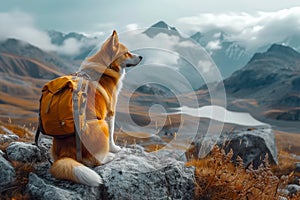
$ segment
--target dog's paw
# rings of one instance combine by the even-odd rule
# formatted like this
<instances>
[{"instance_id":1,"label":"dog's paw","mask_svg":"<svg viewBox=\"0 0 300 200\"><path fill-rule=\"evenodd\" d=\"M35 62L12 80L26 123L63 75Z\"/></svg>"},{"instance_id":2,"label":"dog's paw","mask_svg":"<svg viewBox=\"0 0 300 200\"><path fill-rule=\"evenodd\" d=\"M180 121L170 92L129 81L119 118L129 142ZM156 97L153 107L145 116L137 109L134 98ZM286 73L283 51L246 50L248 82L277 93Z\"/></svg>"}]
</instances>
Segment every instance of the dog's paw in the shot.
<instances>
[{"instance_id":1,"label":"dog's paw","mask_svg":"<svg viewBox=\"0 0 300 200\"><path fill-rule=\"evenodd\" d=\"M121 151L121 147L118 146L114 144L112 145L110 145L110 150L109 151L113 153L117 153L117 152Z\"/></svg>"},{"instance_id":2,"label":"dog's paw","mask_svg":"<svg viewBox=\"0 0 300 200\"><path fill-rule=\"evenodd\" d=\"M115 154L109 152L105 158L103 159L101 163L104 164L111 162L115 157Z\"/></svg>"}]
</instances>

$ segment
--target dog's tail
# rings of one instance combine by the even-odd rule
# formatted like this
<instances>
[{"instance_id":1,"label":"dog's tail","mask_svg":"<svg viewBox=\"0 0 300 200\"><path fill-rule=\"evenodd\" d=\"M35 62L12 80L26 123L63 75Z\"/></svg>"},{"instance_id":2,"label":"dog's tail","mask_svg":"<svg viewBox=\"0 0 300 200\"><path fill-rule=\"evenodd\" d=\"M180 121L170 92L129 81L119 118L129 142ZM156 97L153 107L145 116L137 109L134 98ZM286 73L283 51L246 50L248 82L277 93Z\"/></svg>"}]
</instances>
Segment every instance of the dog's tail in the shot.
<instances>
[{"instance_id":1,"label":"dog's tail","mask_svg":"<svg viewBox=\"0 0 300 200\"><path fill-rule=\"evenodd\" d=\"M55 178L62 179L70 180L75 182L80 183L91 186L98 186L103 183L103 182L100 176L94 171L80 163L75 160L71 158L66 157L57 160L54 162L51 168L51 173Z\"/></svg>"}]
</instances>

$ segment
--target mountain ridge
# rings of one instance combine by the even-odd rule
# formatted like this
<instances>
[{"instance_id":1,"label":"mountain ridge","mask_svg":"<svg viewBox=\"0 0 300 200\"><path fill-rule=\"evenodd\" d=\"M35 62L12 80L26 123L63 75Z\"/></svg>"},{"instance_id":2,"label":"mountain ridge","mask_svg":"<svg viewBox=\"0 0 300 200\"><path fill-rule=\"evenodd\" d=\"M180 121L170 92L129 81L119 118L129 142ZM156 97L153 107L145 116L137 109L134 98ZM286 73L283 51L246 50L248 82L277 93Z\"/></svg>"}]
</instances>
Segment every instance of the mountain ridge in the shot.
<instances>
[{"instance_id":1,"label":"mountain ridge","mask_svg":"<svg viewBox=\"0 0 300 200\"><path fill-rule=\"evenodd\" d=\"M285 120L300 121L300 96L299 92L300 84L300 53L296 51L292 48L284 45L274 44L265 52L255 54L247 64L242 68L233 73L230 77L224 80L224 85L226 90L226 94L231 97L241 99L255 99L258 105L256 112L265 117L278 120ZM246 106L246 111L251 113L253 113L255 109ZM235 104L231 104L232 108L234 108Z\"/></svg>"},{"instance_id":2,"label":"mountain ridge","mask_svg":"<svg viewBox=\"0 0 300 200\"><path fill-rule=\"evenodd\" d=\"M55 69L64 73L69 73L74 71L74 63L59 56L54 52L48 52L41 49L24 41L11 38L7 39L7 40L0 42L0 52L5 53L11 54L36 60L38 60L43 63Z\"/></svg>"}]
</instances>

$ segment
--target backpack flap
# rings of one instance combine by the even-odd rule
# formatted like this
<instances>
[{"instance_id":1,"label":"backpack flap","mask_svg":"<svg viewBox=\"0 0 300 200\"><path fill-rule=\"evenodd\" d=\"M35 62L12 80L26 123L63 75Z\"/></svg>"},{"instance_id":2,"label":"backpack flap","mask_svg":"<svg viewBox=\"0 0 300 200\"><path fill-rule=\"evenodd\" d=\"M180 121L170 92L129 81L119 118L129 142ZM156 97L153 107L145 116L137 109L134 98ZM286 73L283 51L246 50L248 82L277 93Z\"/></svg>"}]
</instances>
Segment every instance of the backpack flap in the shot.
<instances>
[{"instance_id":1,"label":"backpack flap","mask_svg":"<svg viewBox=\"0 0 300 200\"><path fill-rule=\"evenodd\" d=\"M47 91L47 90L52 93L54 94L59 92L63 89L67 87L73 89L73 88L76 89L77 84L72 80L72 76L64 76L55 79L49 82L43 87L42 92Z\"/></svg>"}]
</instances>

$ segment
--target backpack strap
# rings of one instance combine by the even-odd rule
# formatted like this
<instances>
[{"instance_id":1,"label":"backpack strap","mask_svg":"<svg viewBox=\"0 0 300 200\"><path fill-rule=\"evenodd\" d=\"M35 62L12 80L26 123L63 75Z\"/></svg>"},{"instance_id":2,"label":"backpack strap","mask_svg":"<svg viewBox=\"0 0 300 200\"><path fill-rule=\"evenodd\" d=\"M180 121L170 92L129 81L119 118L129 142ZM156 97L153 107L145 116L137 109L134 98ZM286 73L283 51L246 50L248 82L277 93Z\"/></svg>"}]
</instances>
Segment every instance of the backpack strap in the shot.
<instances>
[{"instance_id":1,"label":"backpack strap","mask_svg":"<svg viewBox=\"0 0 300 200\"><path fill-rule=\"evenodd\" d=\"M77 87L75 91L73 93L73 105L75 129L76 150L76 157L77 161L81 162L82 160L82 151L81 136L84 131L85 131L86 127L86 118L85 114L86 108L86 103L88 84L86 79L80 76L73 76L74 80L78 79ZM80 95L80 100L79 98Z\"/></svg>"},{"instance_id":2,"label":"backpack strap","mask_svg":"<svg viewBox=\"0 0 300 200\"><path fill-rule=\"evenodd\" d=\"M40 108L39 107L38 118L38 122L37 129L35 135L35 145L39 148L40 148L39 143L39 138L41 131L43 131L42 125L41 122L40 112ZM48 158L48 162L49 162L51 166L53 163L51 160L50 155ZM40 97L40 101L41 103L42 96Z\"/></svg>"},{"instance_id":3,"label":"backpack strap","mask_svg":"<svg viewBox=\"0 0 300 200\"><path fill-rule=\"evenodd\" d=\"M35 135L35 144L38 148L39 146L38 144L39 140L40 130L40 126L38 123L37 129Z\"/></svg>"},{"instance_id":4,"label":"backpack strap","mask_svg":"<svg viewBox=\"0 0 300 200\"><path fill-rule=\"evenodd\" d=\"M41 120L40 113L40 109L41 109L39 105L38 116L38 122L37 129L35 135L35 144L38 148L39 147L39 143L38 145L39 140L40 132L44 130L42 130ZM41 102L43 96L41 94L40 101L39 99L40 104L39 104L40 106Z\"/></svg>"}]
</instances>

